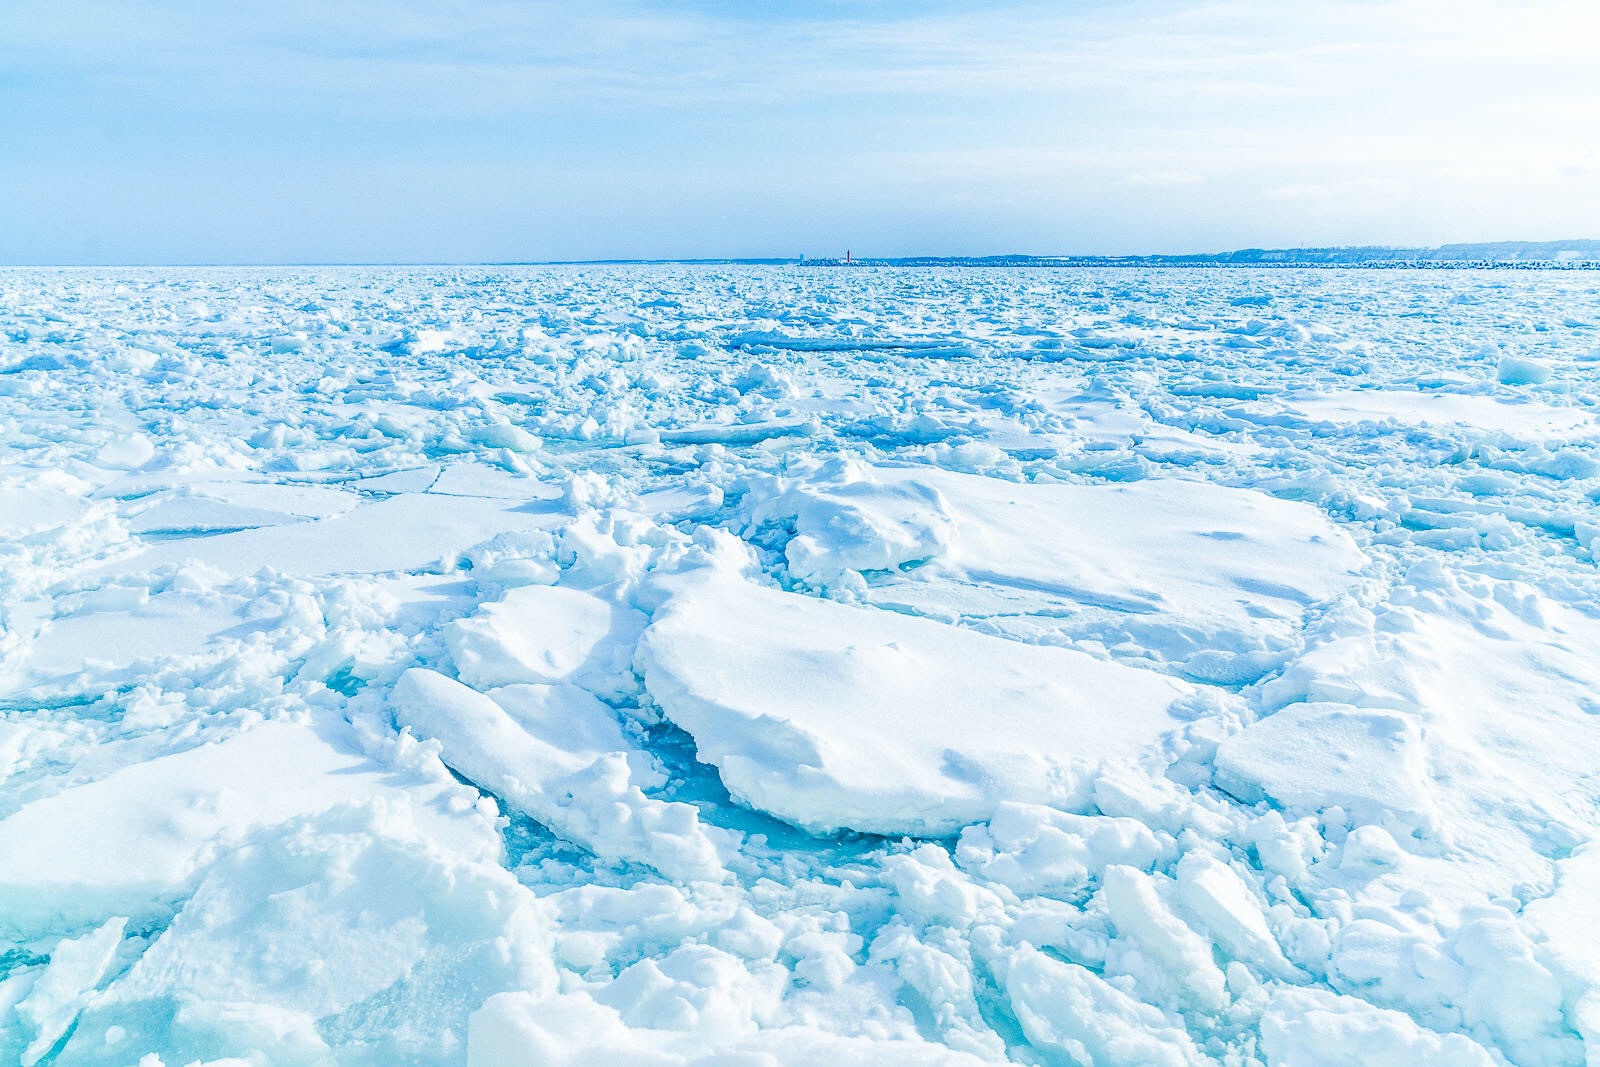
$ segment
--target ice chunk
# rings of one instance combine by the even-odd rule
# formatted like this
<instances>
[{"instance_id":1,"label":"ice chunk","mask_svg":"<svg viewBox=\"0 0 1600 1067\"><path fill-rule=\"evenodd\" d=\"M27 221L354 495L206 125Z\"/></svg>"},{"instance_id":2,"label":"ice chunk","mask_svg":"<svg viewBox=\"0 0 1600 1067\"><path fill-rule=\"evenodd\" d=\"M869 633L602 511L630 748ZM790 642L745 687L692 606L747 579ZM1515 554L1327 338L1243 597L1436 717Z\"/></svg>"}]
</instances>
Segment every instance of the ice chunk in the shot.
<instances>
[{"instance_id":1,"label":"ice chunk","mask_svg":"<svg viewBox=\"0 0 1600 1067\"><path fill-rule=\"evenodd\" d=\"M889 856L884 862L885 879L895 888L903 914L941 925L962 929L984 919L993 920L1003 907L1001 899L988 887L980 885L955 866L945 849L936 844L924 843L906 854Z\"/></svg>"},{"instance_id":2,"label":"ice chunk","mask_svg":"<svg viewBox=\"0 0 1600 1067\"><path fill-rule=\"evenodd\" d=\"M510 589L501 600L484 605L473 615L448 626L444 634L462 680L480 689L516 683L559 683L584 674L604 682L606 676L627 671L633 645L646 620L637 611L612 604L590 593L559 587L531 585Z\"/></svg>"},{"instance_id":3,"label":"ice chunk","mask_svg":"<svg viewBox=\"0 0 1600 1067\"><path fill-rule=\"evenodd\" d=\"M1400 1012L1375 1007L1356 998L1312 990L1286 990L1276 995L1261 1021L1262 1044L1270 1067L1363 1067L1383 1063L1416 1065L1420 1067L1490 1067L1498 1061L1479 1044L1461 1034L1439 1034L1422 1028L1410 1017Z\"/></svg>"},{"instance_id":4,"label":"ice chunk","mask_svg":"<svg viewBox=\"0 0 1600 1067\"><path fill-rule=\"evenodd\" d=\"M101 569L117 573L151 569L188 560L197 560L231 574L250 575L265 567L295 575L412 571L429 567L501 532L536 529L553 525L559 516L508 505L506 501L427 494L405 494L362 505L347 512L311 522L251 529L200 539L163 543Z\"/></svg>"},{"instance_id":5,"label":"ice chunk","mask_svg":"<svg viewBox=\"0 0 1600 1067\"><path fill-rule=\"evenodd\" d=\"M613 713L587 692L571 688L512 686L502 699L519 714L516 719L491 698L427 669L413 667L400 678L389 699L398 724L443 744L443 759L466 778L505 797L509 803L601 856L644 863L678 879L720 881L724 873L714 842L690 805L651 799L640 791ZM596 739L609 744L608 748L590 748ZM660 784L649 775L641 775L647 785Z\"/></svg>"},{"instance_id":6,"label":"ice chunk","mask_svg":"<svg viewBox=\"0 0 1600 1067\"><path fill-rule=\"evenodd\" d=\"M904 1036L844 1035L831 1033L818 1023L756 1029L752 1023L667 1029L628 1025L619 1011L580 991L553 998L510 992L490 998L471 1018L467 1061L470 1067L495 1067L509 1063L537 1063L544 1067L604 1067L609 1064L627 1064L631 1067L688 1067L692 1064L733 1064L824 1063L847 1067L975 1067L992 1062L909 1034Z\"/></svg>"},{"instance_id":7,"label":"ice chunk","mask_svg":"<svg viewBox=\"0 0 1600 1067\"><path fill-rule=\"evenodd\" d=\"M238 504L205 496L187 495L167 495L141 508L128 522L129 529L136 534L166 538L222 533L249 528L303 521L300 517L264 508Z\"/></svg>"},{"instance_id":8,"label":"ice chunk","mask_svg":"<svg viewBox=\"0 0 1600 1067\"><path fill-rule=\"evenodd\" d=\"M1521 879L1548 879L1547 855L1589 836L1600 791L1589 755L1600 742L1600 705L1593 695L1600 690L1600 621L1518 583L1458 578L1421 567L1379 615L1373 627L1315 648L1262 690L1263 700L1361 702L1379 716L1400 716L1413 723L1385 759L1372 744L1350 753L1356 777L1330 780L1365 781L1363 796L1327 797L1327 803L1353 804L1370 819L1375 798L1406 823L1425 792L1438 826L1454 844L1479 857L1480 877L1494 876L1506 893ZM1301 744L1296 732L1273 725L1275 714L1224 745L1217 756L1220 783L1237 755L1275 736L1285 745ZM1298 775L1302 787L1315 791L1308 767L1294 771L1287 756L1269 754L1262 748L1257 755L1280 768L1285 786ZM1429 771L1419 774L1416 755L1423 755ZM1424 731L1421 746L1411 740L1413 729ZM1403 842L1404 826L1390 827Z\"/></svg>"},{"instance_id":9,"label":"ice chunk","mask_svg":"<svg viewBox=\"0 0 1600 1067\"><path fill-rule=\"evenodd\" d=\"M1285 414L1296 421L1341 426L1381 423L1440 426L1454 424L1485 430L1520 434L1592 437L1600 432L1600 422L1593 413L1577 407L1561 407L1531 402L1507 402L1484 396L1452 392L1424 392L1378 388L1363 390L1337 390L1293 392L1270 404L1250 405L1255 410L1288 408Z\"/></svg>"},{"instance_id":10,"label":"ice chunk","mask_svg":"<svg viewBox=\"0 0 1600 1067\"><path fill-rule=\"evenodd\" d=\"M485 997L507 987L549 992L554 984L545 919L533 896L499 865L441 850L410 821L376 808L349 807L265 829L217 862L173 921L127 972L104 992L85 1015L66 1057L75 1062L108 1054L124 1063L140 1049L181 1047L283 1062L346 1062L356 1058L384 1062L440 1062L459 1050L470 1010ZM319 1027L320 1021L356 1010L341 1026Z\"/></svg>"},{"instance_id":11,"label":"ice chunk","mask_svg":"<svg viewBox=\"0 0 1600 1067\"><path fill-rule=\"evenodd\" d=\"M1131 939L1139 948L1138 954L1118 953L1144 987L1172 987L1177 991L1180 1001L1206 1011L1217 1011L1228 1003L1225 977L1212 958L1211 945L1174 914L1158 893L1153 877L1129 867L1117 865L1105 869L1101 893L1109 916L1123 938Z\"/></svg>"},{"instance_id":12,"label":"ice chunk","mask_svg":"<svg viewBox=\"0 0 1600 1067\"><path fill-rule=\"evenodd\" d=\"M1348 588L1365 558L1349 537L1316 509L1256 492L1191 481L1161 480L1111 485L1024 485L942 472L930 479L957 511L960 533L951 561L977 578L1031 583L1040 588L1059 588L1070 597L1135 611L1173 613L1198 619L1221 618L1243 628L1260 615L1293 615Z\"/></svg>"},{"instance_id":13,"label":"ice chunk","mask_svg":"<svg viewBox=\"0 0 1600 1067\"><path fill-rule=\"evenodd\" d=\"M1165 845L1142 823L1135 819L1073 814L1038 805L1007 803L999 805L988 823L963 830L956 855L962 865L1021 894L1076 888L1099 876L1108 864L1124 864L1147 870L1171 851L1170 839Z\"/></svg>"},{"instance_id":14,"label":"ice chunk","mask_svg":"<svg viewBox=\"0 0 1600 1067\"><path fill-rule=\"evenodd\" d=\"M183 480L184 489L205 497L218 499L236 506L269 510L291 517L316 519L329 517L348 511L362 503L362 498L338 483L328 485L309 483L263 481L258 475L244 480L190 482ZM169 484L177 479L169 472L160 481Z\"/></svg>"},{"instance_id":15,"label":"ice chunk","mask_svg":"<svg viewBox=\"0 0 1600 1067\"><path fill-rule=\"evenodd\" d=\"M1082 966L1060 961L1027 946L1007 958L1001 973L1002 983L1024 1032L1035 1045L1059 1052L1075 1063L1135 1063L1159 1067L1187 1067L1205 1062L1187 1034L1157 1009L1128 995Z\"/></svg>"},{"instance_id":16,"label":"ice chunk","mask_svg":"<svg viewBox=\"0 0 1600 1067\"><path fill-rule=\"evenodd\" d=\"M152 905L178 894L200 868L209 844L297 816L383 795L414 812L443 841L473 842L474 832L458 819L432 810L439 786L421 786L413 796L396 782L391 770L330 744L309 727L289 722L267 722L228 739L129 766L100 778L32 801L0 823L0 892L8 904L0 914L0 928L78 923L114 912L142 916ZM483 849L482 838L465 847Z\"/></svg>"},{"instance_id":17,"label":"ice chunk","mask_svg":"<svg viewBox=\"0 0 1600 1067\"><path fill-rule=\"evenodd\" d=\"M1547 363L1534 359L1505 354L1500 357L1497 366L1497 378L1500 383L1512 385L1537 385L1548 381L1552 374L1552 367Z\"/></svg>"},{"instance_id":18,"label":"ice chunk","mask_svg":"<svg viewBox=\"0 0 1600 1067\"><path fill-rule=\"evenodd\" d=\"M1420 728L1414 717L1399 712L1358 708L1332 703L1300 703L1285 708L1221 742L1216 755L1217 786L1251 804L1267 798L1288 808L1313 811L1338 805L1359 822L1396 827L1401 833L1428 835L1437 825L1435 806L1427 787L1429 775Z\"/></svg>"},{"instance_id":19,"label":"ice chunk","mask_svg":"<svg viewBox=\"0 0 1600 1067\"><path fill-rule=\"evenodd\" d=\"M1246 963L1268 975L1286 979L1300 976L1284 955L1276 938L1268 926L1262 905L1237 871L1227 864L1198 852L1190 852L1183 857L1177 868L1177 901L1182 910L1196 919L1201 927L1233 958Z\"/></svg>"},{"instance_id":20,"label":"ice chunk","mask_svg":"<svg viewBox=\"0 0 1600 1067\"><path fill-rule=\"evenodd\" d=\"M1600 899L1600 847L1589 843L1559 863L1555 890L1550 896L1528 903L1524 914L1540 934L1574 1006L1571 1012L1572 1025L1582 1036L1587 1055L1591 1060L1600 1054L1600 922L1596 921L1596 904Z\"/></svg>"},{"instance_id":21,"label":"ice chunk","mask_svg":"<svg viewBox=\"0 0 1600 1067\"><path fill-rule=\"evenodd\" d=\"M494 498L518 501L547 501L559 499L561 494L558 486L511 473L503 469L476 462L459 462L445 467L430 485L429 492L441 495ZM528 442L519 437L519 442L525 446Z\"/></svg>"},{"instance_id":22,"label":"ice chunk","mask_svg":"<svg viewBox=\"0 0 1600 1067\"><path fill-rule=\"evenodd\" d=\"M1477 1032L1487 1032L1512 1062L1575 1062L1582 1054L1583 1043L1573 1032L1561 982L1546 964L1545 950L1533 940L1533 931L1508 910L1491 905L1474 909L1455 937L1453 949L1468 975L1465 990L1458 994L1465 1021Z\"/></svg>"},{"instance_id":23,"label":"ice chunk","mask_svg":"<svg viewBox=\"0 0 1600 1067\"><path fill-rule=\"evenodd\" d=\"M156 449L150 439L142 434L135 433L115 438L100 448L92 461L100 467L115 470L132 470L143 466L155 456Z\"/></svg>"},{"instance_id":24,"label":"ice chunk","mask_svg":"<svg viewBox=\"0 0 1600 1067\"><path fill-rule=\"evenodd\" d=\"M51 1050L73 1022L88 996L101 981L111 963L126 926L126 918L117 917L76 939L63 939L51 953L49 965L33 986L27 997L17 1005L16 1012L19 1019L31 1027L34 1037L21 1056L22 1067L30 1067Z\"/></svg>"},{"instance_id":25,"label":"ice chunk","mask_svg":"<svg viewBox=\"0 0 1600 1067\"><path fill-rule=\"evenodd\" d=\"M191 592L173 589L149 597L145 588L123 587L123 593L136 602L126 610L90 610L110 600L113 588L103 587L86 600L82 610L54 618L41 628L11 671L0 671L0 681L19 686L52 682L58 684L82 683L86 671L98 679L159 658L191 656L224 637L239 637L273 628L268 620L242 621L243 598Z\"/></svg>"},{"instance_id":26,"label":"ice chunk","mask_svg":"<svg viewBox=\"0 0 1600 1067\"><path fill-rule=\"evenodd\" d=\"M1193 481L1153 480L1110 485L1027 484L947 471L878 467L867 472L868 479L821 490L792 489L781 499L804 498L820 514L849 505L827 523L805 509L791 508L811 520L790 543L790 564L805 563L801 577L818 574L814 549L840 547L840 537L876 541L879 559L860 547L828 560L831 567L867 562L882 567L912 560L927 561L872 593L880 601L929 605L928 611L948 614L951 607L971 615L1015 615L1021 608L1047 618L1069 614L1096 617L1114 644L1127 632L1170 658L1183 661L1199 651L1245 652L1285 645L1308 608L1351 587L1366 558L1348 535L1315 508L1256 492ZM1196 677L1229 670L1228 666L1197 662Z\"/></svg>"},{"instance_id":27,"label":"ice chunk","mask_svg":"<svg viewBox=\"0 0 1600 1067\"><path fill-rule=\"evenodd\" d=\"M60 745L63 739L52 730L44 729L21 722L0 722L0 783L17 771L52 748Z\"/></svg>"},{"instance_id":28,"label":"ice chunk","mask_svg":"<svg viewBox=\"0 0 1600 1067\"><path fill-rule=\"evenodd\" d=\"M885 571L931 558L947 549L954 531L954 523L938 490L925 483L910 479L884 485L859 465L835 459L794 484L752 503L748 518L756 524L783 520L793 524L795 535L784 549L791 575L820 587L837 581L846 571Z\"/></svg>"},{"instance_id":29,"label":"ice chunk","mask_svg":"<svg viewBox=\"0 0 1600 1067\"><path fill-rule=\"evenodd\" d=\"M87 511L88 505L80 493L71 490L77 487L74 480L63 475L49 473L28 482L10 479L0 482L0 538L15 540L62 526L78 518Z\"/></svg>"},{"instance_id":30,"label":"ice chunk","mask_svg":"<svg viewBox=\"0 0 1600 1067\"><path fill-rule=\"evenodd\" d=\"M1101 661L1071 650L1020 644L912 617L855 608L723 578L693 583L656 615L639 648L647 688L668 717L693 734L701 759L714 764L732 793L752 806L816 832L846 828L879 833L940 834L988 818L1002 801L1060 801L1071 795L1080 773L1103 760L1139 756L1176 724L1168 709L1188 688L1161 675Z\"/></svg>"}]
</instances>

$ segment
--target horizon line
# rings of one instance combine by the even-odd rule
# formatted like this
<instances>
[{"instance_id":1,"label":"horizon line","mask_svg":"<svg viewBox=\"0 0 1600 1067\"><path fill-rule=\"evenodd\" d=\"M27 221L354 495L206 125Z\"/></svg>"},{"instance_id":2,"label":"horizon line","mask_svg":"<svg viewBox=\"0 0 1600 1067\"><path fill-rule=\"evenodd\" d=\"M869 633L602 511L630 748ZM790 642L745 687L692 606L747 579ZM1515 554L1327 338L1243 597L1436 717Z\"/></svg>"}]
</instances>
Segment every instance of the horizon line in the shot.
<instances>
[{"instance_id":1,"label":"horizon line","mask_svg":"<svg viewBox=\"0 0 1600 1067\"><path fill-rule=\"evenodd\" d=\"M845 263L845 257L803 254L796 256L749 255L664 257L619 257L487 260L325 260L116 262L44 262L0 264L0 269L308 268L345 267L484 267L671 265L783 265ZM972 254L927 253L858 256L848 252L850 262L865 265L890 265L919 261L956 263L995 260L1066 261L1113 264L1121 262L1216 259L1229 256L1372 252L1379 253L1435 253L1448 249L1521 247L1571 251L1571 246L1593 246L1596 260L1600 260L1600 238L1568 238L1553 240L1456 241L1435 245L1378 244L1372 243L1343 245L1253 246L1207 251L1134 253L1035 253L1013 252Z\"/></svg>"}]
</instances>

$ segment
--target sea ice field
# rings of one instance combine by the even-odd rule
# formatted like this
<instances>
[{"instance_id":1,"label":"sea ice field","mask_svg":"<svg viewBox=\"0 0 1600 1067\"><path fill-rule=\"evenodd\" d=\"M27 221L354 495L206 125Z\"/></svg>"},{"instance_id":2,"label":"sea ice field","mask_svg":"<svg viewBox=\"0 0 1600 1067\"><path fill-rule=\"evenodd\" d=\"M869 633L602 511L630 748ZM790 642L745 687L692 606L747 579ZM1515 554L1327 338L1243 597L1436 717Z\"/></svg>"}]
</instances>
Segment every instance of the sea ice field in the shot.
<instances>
[{"instance_id":1,"label":"sea ice field","mask_svg":"<svg viewBox=\"0 0 1600 1067\"><path fill-rule=\"evenodd\" d=\"M1600 277L1587 271L619 267L0 270L0 1063L40 1064L860 1065L1568 1065L1600 1063Z\"/></svg>"}]
</instances>

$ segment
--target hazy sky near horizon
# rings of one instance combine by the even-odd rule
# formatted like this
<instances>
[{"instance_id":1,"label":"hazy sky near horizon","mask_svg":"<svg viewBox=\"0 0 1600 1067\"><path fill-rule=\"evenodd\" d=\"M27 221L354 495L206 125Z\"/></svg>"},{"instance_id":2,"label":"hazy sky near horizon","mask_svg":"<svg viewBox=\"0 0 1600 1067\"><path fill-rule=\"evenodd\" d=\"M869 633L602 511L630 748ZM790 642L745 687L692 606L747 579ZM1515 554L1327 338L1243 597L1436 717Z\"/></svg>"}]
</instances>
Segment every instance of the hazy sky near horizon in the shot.
<instances>
[{"instance_id":1,"label":"hazy sky near horizon","mask_svg":"<svg viewBox=\"0 0 1600 1067\"><path fill-rule=\"evenodd\" d=\"M1068 2L601 0L582 5L531 0L265 0L144 2L9 0L0 11L0 263L470 261L567 258L945 254L1178 252L1268 246L1600 237L1600 4L1592 0L1302 0Z\"/></svg>"}]
</instances>

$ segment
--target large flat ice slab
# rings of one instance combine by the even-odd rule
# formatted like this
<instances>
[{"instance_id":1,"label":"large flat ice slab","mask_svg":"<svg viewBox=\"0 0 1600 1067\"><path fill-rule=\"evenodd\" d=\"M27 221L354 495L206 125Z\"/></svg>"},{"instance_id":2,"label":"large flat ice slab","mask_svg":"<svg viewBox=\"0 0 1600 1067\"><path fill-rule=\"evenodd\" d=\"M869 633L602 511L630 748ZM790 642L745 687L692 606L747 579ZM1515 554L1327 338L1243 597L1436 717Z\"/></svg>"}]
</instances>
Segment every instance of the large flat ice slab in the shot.
<instances>
[{"instance_id":1,"label":"large flat ice slab","mask_svg":"<svg viewBox=\"0 0 1600 1067\"><path fill-rule=\"evenodd\" d=\"M940 491L956 513L958 530L948 562L976 580L1059 592L1069 598L1133 613L1176 615L1200 624L1219 623L1246 632L1266 627L1269 620L1298 618L1307 606L1345 590L1366 559L1352 539L1316 508L1256 491L1194 481L1167 479L1100 485L1026 484L940 471L915 474ZM890 480L912 477L898 471Z\"/></svg>"},{"instance_id":2,"label":"large flat ice slab","mask_svg":"<svg viewBox=\"0 0 1600 1067\"><path fill-rule=\"evenodd\" d=\"M138 915L151 905L177 897L217 848L237 844L253 830L345 804L362 804L379 797L406 808L440 840L455 838L464 827L433 807L440 788L398 778L387 768L325 739L309 726L281 721L264 723L229 738L119 769L101 778L34 800L0 822L0 900L0 928L42 923L72 925L113 913Z\"/></svg>"},{"instance_id":3,"label":"large flat ice slab","mask_svg":"<svg viewBox=\"0 0 1600 1067\"><path fill-rule=\"evenodd\" d=\"M101 568L109 573L131 573L188 561L204 563L232 575L250 575L267 566L284 574L310 576L352 573L382 573L419 570L503 532L531 530L552 525L557 517L503 500L414 493L369 503L338 515L293 525L269 526L158 544Z\"/></svg>"},{"instance_id":4,"label":"large flat ice slab","mask_svg":"<svg viewBox=\"0 0 1600 1067\"><path fill-rule=\"evenodd\" d=\"M875 574L872 598L934 616L1063 618L1075 619L1079 634L1112 645L1130 640L1208 680L1233 681L1238 668L1217 661L1220 656L1288 648L1308 608L1341 594L1354 583L1368 560L1352 539L1318 508L1255 491L1189 480L1161 479L1112 484L1025 483L929 468L865 467L834 463L801 480L763 487L765 497L749 509L754 521L788 520L796 530L785 551L791 574L811 584L835 585L853 571Z\"/></svg>"},{"instance_id":5,"label":"large flat ice slab","mask_svg":"<svg viewBox=\"0 0 1600 1067\"><path fill-rule=\"evenodd\" d=\"M1188 687L1159 674L1109 663L1068 649L1026 645L896 613L857 608L719 577L685 589L657 614L640 647L647 688L669 718L693 735L701 759L715 765L732 794L755 807L815 832L849 829L886 834L942 834L987 817L1004 801L1063 802L1071 796L1081 773L1103 760L1136 757L1178 723L1168 711Z\"/></svg>"},{"instance_id":6,"label":"large flat ice slab","mask_svg":"<svg viewBox=\"0 0 1600 1067\"><path fill-rule=\"evenodd\" d=\"M1590 437L1600 434L1600 422L1592 412L1578 407L1559 407L1535 401L1508 401L1480 395L1456 393L1369 389L1293 393L1274 404L1252 404L1253 409L1278 411L1289 418L1327 424L1394 423L1404 425L1431 426L1458 425L1505 433L1570 437Z\"/></svg>"}]
</instances>

